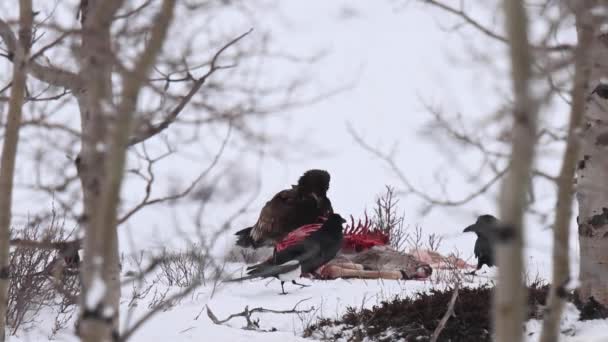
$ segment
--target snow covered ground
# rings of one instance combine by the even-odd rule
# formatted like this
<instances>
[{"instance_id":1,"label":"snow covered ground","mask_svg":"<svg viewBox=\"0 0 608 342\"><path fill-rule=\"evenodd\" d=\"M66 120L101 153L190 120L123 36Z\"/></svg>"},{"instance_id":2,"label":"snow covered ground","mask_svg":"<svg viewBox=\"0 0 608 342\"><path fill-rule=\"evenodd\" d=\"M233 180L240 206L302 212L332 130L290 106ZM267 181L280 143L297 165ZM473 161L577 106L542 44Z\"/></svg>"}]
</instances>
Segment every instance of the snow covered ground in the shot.
<instances>
[{"instance_id":1,"label":"snow covered ground","mask_svg":"<svg viewBox=\"0 0 608 342\"><path fill-rule=\"evenodd\" d=\"M441 271L428 281L359 280L341 280L325 281L302 279L302 283L312 286L303 288L285 283L287 295L280 295L280 283L276 280L257 280L240 283L208 284L199 288L175 305L155 316L133 335L131 341L229 341L233 342L276 341L297 341L312 340L301 337L304 329L321 317L336 319L345 313L347 307L368 308L397 296L407 296L433 288L444 288L446 284L437 280L441 275ZM563 341L591 342L608 341L608 320L578 321L578 310L569 303L562 323ZM149 306L166 289L172 293L182 289L160 284L143 298L132 303L132 287L124 287L121 309L123 328L131 325L150 310ZM220 321L232 314L242 312L247 305L251 309L258 307L274 310L290 310L295 308L305 313L254 313L251 320L259 320L259 331L245 330L246 322L243 317L237 317L222 325L214 324L205 312L207 305ZM8 340L17 342L49 340L54 320L54 313L45 312L36 327ZM529 342L536 342L538 338L541 322L532 319L526 327ZM58 332L52 339L60 341L77 341L73 334L73 320L67 328ZM493 280L493 270L485 270L481 275L465 286L475 286ZM244 265L235 263L226 266L227 273L238 274Z\"/></svg>"},{"instance_id":2,"label":"snow covered ground","mask_svg":"<svg viewBox=\"0 0 608 342\"><path fill-rule=\"evenodd\" d=\"M608 341L608 319L600 320L578 321L579 312L573 304L568 303L565 309L561 325L562 337L561 341L582 342L604 342ZM526 325L526 330L528 334L528 342L534 342L539 341L542 322L538 320L529 320Z\"/></svg>"},{"instance_id":3,"label":"snow covered ground","mask_svg":"<svg viewBox=\"0 0 608 342\"><path fill-rule=\"evenodd\" d=\"M338 318L348 306L369 307L393 296L409 294L429 288L432 284L428 281L380 281L346 280L322 281L303 279L301 282L312 286L303 288L289 284L284 284L288 295L280 295L280 284L277 279L221 284L215 289L213 283L199 288L179 303L168 310L159 313L133 336L133 341L184 341L205 339L223 341L294 341L303 340L300 336L304 328L315 321L317 317ZM258 307L275 310L291 310L299 301L298 310L308 310L314 307L310 312L302 314L275 314L269 313L253 314L252 319L259 319L260 330L278 330L274 332L258 332L240 329L246 325L245 318L236 318L223 325L216 325L208 317L204 309L207 304L218 318L222 319L233 313L242 312L247 305L251 309ZM130 314L132 323L150 310L148 306L154 299L154 290L130 307L131 287L124 287L123 292L121 319L124 323ZM53 323L53 313L46 311L45 316L35 328L16 337L12 337L10 341L44 341L48 339ZM69 328L57 334L56 339L62 341L76 340L73 336L73 330L69 324ZM238 272L242 264L233 264L228 267ZM160 283L157 294L162 292L168 287ZM180 291L175 286L171 291Z\"/></svg>"}]
</instances>

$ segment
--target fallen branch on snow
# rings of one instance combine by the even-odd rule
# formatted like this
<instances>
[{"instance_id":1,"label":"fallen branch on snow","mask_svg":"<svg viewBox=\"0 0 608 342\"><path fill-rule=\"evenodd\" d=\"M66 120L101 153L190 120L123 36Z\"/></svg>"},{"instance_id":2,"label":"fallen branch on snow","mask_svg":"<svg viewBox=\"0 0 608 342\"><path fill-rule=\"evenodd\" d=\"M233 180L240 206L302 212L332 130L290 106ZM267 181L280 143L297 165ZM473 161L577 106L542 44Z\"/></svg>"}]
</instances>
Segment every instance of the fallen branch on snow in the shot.
<instances>
[{"instance_id":1,"label":"fallen branch on snow","mask_svg":"<svg viewBox=\"0 0 608 342\"><path fill-rule=\"evenodd\" d=\"M292 309L286 310L279 310L267 309L262 307L258 307L251 309L247 306L245 306L244 310L241 312L229 315L228 317L222 320L218 319L216 315L213 313L208 305L206 307L208 316L214 324L221 325L236 317L243 317L246 319L247 325L241 329L250 330L260 330L259 323L259 319L255 320L251 319L252 314L257 313L293 314L291 313L299 314L304 313L308 313L314 310L314 305L305 310L297 310L298 305L305 301L309 300L311 298L307 298L300 301L295 304ZM270 331L277 331L273 327Z\"/></svg>"},{"instance_id":2,"label":"fallen branch on snow","mask_svg":"<svg viewBox=\"0 0 608 342\"><path fill-rule=\"evenodd\" d=\"M450 317L454 314L454 307L456 300L458 296L459 288L459 283L456 283L453 292L452 296L450 300L448 308L438 325L434 331L431 337L430 342L437 342L438 338L445 326Z\"/></svg>"}]
</instances>

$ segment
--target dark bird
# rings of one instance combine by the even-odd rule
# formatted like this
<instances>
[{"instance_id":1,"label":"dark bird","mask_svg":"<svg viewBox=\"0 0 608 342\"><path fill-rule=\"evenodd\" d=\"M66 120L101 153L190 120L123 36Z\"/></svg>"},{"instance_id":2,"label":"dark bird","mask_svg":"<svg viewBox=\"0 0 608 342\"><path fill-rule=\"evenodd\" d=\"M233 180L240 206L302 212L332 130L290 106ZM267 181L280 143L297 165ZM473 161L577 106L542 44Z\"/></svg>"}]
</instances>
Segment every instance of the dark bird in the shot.
<instances>
[{"instance_id":1,"label":"dark bird","mask_svg":"<svg viewBox=\"0 0 608 342\"><path fill-rule=\"evenodd\" d=\"M273 277L278 278L281 282L282 294L287 294L284 290L284 283L289 280L295 285L304 287L308 285L299 284L295 280L305 273L313 273L319 268L334 258L342 246L343 230L342 224L346 221L338 214L330 214L323 224L310 224L293 231L282 241L277 245L273 257L264 262L248 267L247 276L230 280L230 282L248 280L248 279Z\"/></svg>"},{"instance_id":2,"label":"dark bird","mask_svg":"<svg viewBox=\"0 0 608 342\"><path fill-rule=\"evenodd\" d=\"M465 228L463 232L474 232L478 236L474 246L474 254L478 261L476 270L479 270L484 264L490 267L494 266L494 240L493 236L499 223L498 219L491 215L480 215L474 224Z\"/></svg>"},{"instance_id":3,"label":"dark bird","mask_svg":"<svg viewBox=\"0 0 608 342\"><path fill-rule=\"evenodd\" d=\"M299 179L297 185L292 185L291 189L282 190L266 203L261 212L257 221L253 226L238 231L236 245L243 247L250 247L257 248L261 246L272 246L283 239L287 234L299 227L308 224L318 222L319 217L323 217L333 213L331 203L326 194L329 188L330 176L327 171L314 169L305 172Z\"/></svg>"},{"instance_id":4,"label":"dark bird","mask_svg":"<svg viewBox=\"0 0 608 342\"><path fill-rule=\"evenodd\" d=\"M601 83L596 86L596 88L590 93L589 97L590 96L594 94L597 94L600 98L604 99L608 99L608 84Z\"/></svg>"},{"instance_id":5,"label":"dark bird","mask_svg":"<svg viewBox=\"0 0 608 342\"><path fill-rule=\"evenodd\" d=\"M64 266L69 269L78 269L80 265L81 259L79 252L82 247L82 240L80 239L52 242L49 241L39 242L28 240L18 239L11 239L9 242L11 246L35 248L39 248L49 250L57 250L57 256L65 262Z\"/></svg>"}]
</instances>

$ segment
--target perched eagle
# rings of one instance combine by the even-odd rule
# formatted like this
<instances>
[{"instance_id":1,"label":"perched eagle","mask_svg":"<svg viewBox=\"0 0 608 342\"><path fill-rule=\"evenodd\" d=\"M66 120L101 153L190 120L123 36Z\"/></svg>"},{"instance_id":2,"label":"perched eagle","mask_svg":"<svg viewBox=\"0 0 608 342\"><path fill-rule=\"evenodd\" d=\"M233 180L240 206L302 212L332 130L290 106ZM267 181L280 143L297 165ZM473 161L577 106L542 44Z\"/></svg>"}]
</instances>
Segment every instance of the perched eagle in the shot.
<instances>
[{"instance_id":1,"label":"perched eagle","mask_svg":"<svg viewBox=\"0 0 608 342\"><path fill-rule=\"evenodd\" d=\"M490 267L494 266L494 238L495 230L498 226L499 222L497 218L491 215L480 215L477 219L475 223L465 228L463 232L472 232L476 233L477 237L474 248L474 252L475 256L478 260L476 270L479 270L484 264Z\"/></svg>"},{"instance_id":2,"label":"perched eagle","mask_svg":"<svg viewBox=\"0 0 608 342\"><path fill-rule=\"evenodd\" d=\"M323 224L311 224L300 227L288 234L282 242L278 245L272 258L261 263L248 267L248 276L229 280L230 282L248 280L248 279L273 277L278 278L281 282L282 294L286 294L283 286L286 281L290 281L295 285L305 286L294 281L303 274L312 273L335 257L342 246L343 232L342 225L345 221L339 214L330 214Z\"/></svg>"},{"instance_id":3,"label":"perched eagle","mask_svg":"<svg viewBox=\"0 0 608 342\"><path fill-rule=\"evenodd\" d=\"M297 185L293 185L291 189L282 190L269 201L264 206L255 225L241 230L235 234L237 238L236 245L243 247L250 247L257 248L261 246L273 246L290 232L303 225L319 222L319 217L325 217L333 212L331 203L326 194L329 188L330 176L327 171L314 169L305 172L299 179Z\"/></svg>"}]
</instances>

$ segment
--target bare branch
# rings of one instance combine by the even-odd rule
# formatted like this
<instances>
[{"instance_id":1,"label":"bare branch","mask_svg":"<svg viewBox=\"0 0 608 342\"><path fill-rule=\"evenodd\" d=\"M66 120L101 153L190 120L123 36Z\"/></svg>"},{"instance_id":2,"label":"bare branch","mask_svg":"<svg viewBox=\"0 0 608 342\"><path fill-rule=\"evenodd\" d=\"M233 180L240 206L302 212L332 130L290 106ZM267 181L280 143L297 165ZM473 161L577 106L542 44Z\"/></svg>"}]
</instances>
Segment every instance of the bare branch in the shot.
<instances>
[{"instance_id":1,"label":"bare branch","mask_svg":"<svg viewBox=\"0 0 608 342\"><path fill-rule=\"evenodd\" d=\"M488 28L475 19L468 15L462 8L458 9L436 0L419 0L422 2L436 7L461 18L473 27L487 36L503 43L508 44L508 38L499 34ZM560 44L553 46L534 46L535 49L547 51L570 51L574 48L568 44Z\"/></svg>"},{"instance_id":2,"label":"bare branch","mask_svg":"<svg viewBox=\"0 0 608 342\"><path fill-rule=\"evenodd\" d=\"M225 66L217 65L218 59L224 51L251 33L253 29L250 30L233 39L218 50L213 57L210 63L209 69L206 74L196 80L193 86L190 90L181 100L177 105L161 123L153 126L151 125L145 128L145 130L139 132L129 140L129 145L133 145L144 141L168 128L173 123L184 108L212 74L219 70L228 68Z\"/></svg>"},{"instance_id":3,"label":"bare branch","mask_svg":"<svg viewBox=\"0 0 608 342\"><path fill-rule=\"evenodd\" d=\"M71 89L77 89L80 85L79 77L75 74L69 71L52 66L44 66L34 61L34 57L36 57L44 52L45 48L43 49L30 58L27 64L28 71L32 76L41 81L56 86ZM17 40L9 25L4 20L0 19L0 35L8 49L8 57L12 62L17 46ZM55 43L56 45L60 40Z\"/></svg>"},{"instance_id":4,"label":"bare branch","mask_svg":"<svg viewBox=\"0 0 608 342\"><path fill-rule=\"evenodd\" d=\"M433 205L446 206L458 206L467 203L481 195L486 193L492 186L506 174L508 167L506 167L499 171L488 181L480 186L478 189L459 199L453 200L444 200L433 197L415 187L407 178L391 156L386 154L371 146L361 138L361 136L356 133L350 124L348 130L358 144L366 150L389 166L390 168L401 181L405 187L403 191L404 194L412 194L420 198Z\"/></svg>"},{"instance_id":5,"label":"bare branch","mask_svg":"<svg viewBox=\"0 0 608 342\"><path fill-rule=\"evenodd\" d=\"M19 247L24 248L42 249L51 250L63 250L74 246L79 247L82 241L80 239L76 240L55 242L51 241L40 241L20 239L10 239L10 245Z\"/></svg>"},{"instance_id":6,"label":"bare branch","mask_svg":"<svg viewBox=\"0 0 608 342\"><path fill-rule=\"evenodd\" d=\"M459 284L460 283L456 282L453 292L452 296L449 303L448 308L433 333L431 337L430 342L436 342L438 339L446 324L449 319L454 313L454 306L458 296L459 292Z\"/></svg>"},{"instance_id":7,"label":"bare branch","mask_svg":"<svg viewBox=\"0 0 608 342\"><path fill-rule=\"evenodd\" d=\"M247 325L242 329L249 330L259 330L259 322L251 319L252 314L257 313L291 314L296 314L307 313L312 312L315 308L312 306L305 310L297 310L298 305L305 301L309 300L311 298L307 298L299 301L294 305L292 309L284 310L278 310L268 309L261 307L257 307L250 310L248 306L245 306L244 310L241 312L229 315L227 318L221 320L213 313L208 305L206 307L207 314L208 316L214 324L220 325L225 323L236 317L243 317L247 320Z\"/></svg>"},{"instance_id":8,"label":"bare branch","mask_svg":"<svg viewBox=\"0 0 608 342\"><path fill-rule=\"evenodd\" d=\"M124 13L115 15L114 18L115 20L128 18L140 12L147 7L152 3L152 0L146 0L146 1L137 7Z\"/></svg>"},{"instance_id":9,"label":"bare branch","mask_svg":"<svg viewBox=\"0 0 608 342\"><path fill-rule=\"evenodd\" d=\"M232 125L230 125L227 133L218 151L209 166L204 170L191 182L189 186L179 193L163 197L152 199L150 201L150 195L152 183L154 179L150 178L147 183L144 197L140 203L130 210L118 220L118 224L122 224L138 211L147 206L174 200L182 198L190 193L195 187L215 166L219 161L224 151L231 134L232 129Z\"/></svg>"}]
</instances>

